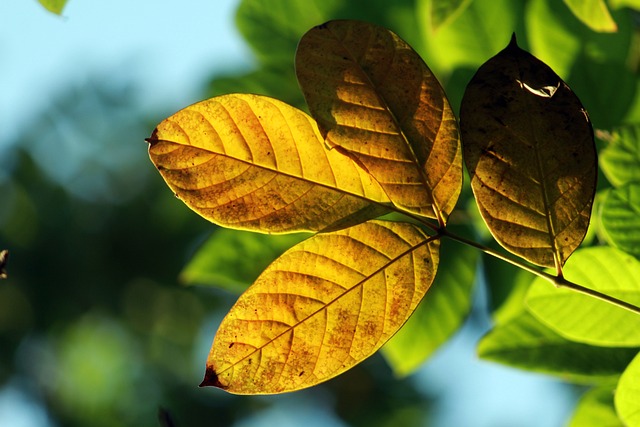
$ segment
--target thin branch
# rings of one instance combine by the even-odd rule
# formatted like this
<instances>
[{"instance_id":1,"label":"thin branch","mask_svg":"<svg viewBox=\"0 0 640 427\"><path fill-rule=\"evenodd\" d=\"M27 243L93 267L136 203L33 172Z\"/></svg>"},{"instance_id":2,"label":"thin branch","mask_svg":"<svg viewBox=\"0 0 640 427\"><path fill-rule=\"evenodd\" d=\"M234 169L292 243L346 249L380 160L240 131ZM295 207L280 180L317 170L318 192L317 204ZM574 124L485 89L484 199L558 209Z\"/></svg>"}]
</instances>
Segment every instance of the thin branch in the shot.
<instances>
[{"instance_id":1,"label":"thin branch","mask_svg":"<svg viewBox=\"0 0 640 427\"><path fill-rule=\"evenodd\" d=\"M501 253L476 242L454 234L443 228L439 232L440 236L445 236L451 239L475 248L480 250L485 253L529 272L550 282L557 288L566 288L571 290L603 301L614 305L634 313L640 315L640 307L600 292L569 281L561 275L555 276L531 266L519 260L507 256Z\"/></svg>"}]
</instances>

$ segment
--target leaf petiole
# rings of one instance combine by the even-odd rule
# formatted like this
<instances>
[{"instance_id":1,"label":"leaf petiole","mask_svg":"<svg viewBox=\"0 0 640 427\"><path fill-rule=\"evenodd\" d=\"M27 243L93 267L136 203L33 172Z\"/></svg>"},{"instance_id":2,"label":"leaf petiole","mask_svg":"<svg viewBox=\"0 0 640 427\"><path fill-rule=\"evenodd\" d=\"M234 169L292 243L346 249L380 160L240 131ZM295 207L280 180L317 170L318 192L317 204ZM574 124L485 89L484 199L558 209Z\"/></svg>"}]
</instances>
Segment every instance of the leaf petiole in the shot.
<instances>
[{"instance_id":1,"label":"leaf petiole","mask_svg":"<svg viewBox=\"0 0 640 427\"><path fill-rule=\"evenodd\" d=\"M548 281L558 288L565 288L600 300L614 305L634 313L640 315L640 307L635 305L600 292L583 286L570 281L561 275L556 276L531 266L523 262L509 257L501 253L476 242L450 232L445 228L441 228L438 233L441 236L447 237L453 240L480 250L485 253L531 273Z\"/></svg>"}]
</instances>

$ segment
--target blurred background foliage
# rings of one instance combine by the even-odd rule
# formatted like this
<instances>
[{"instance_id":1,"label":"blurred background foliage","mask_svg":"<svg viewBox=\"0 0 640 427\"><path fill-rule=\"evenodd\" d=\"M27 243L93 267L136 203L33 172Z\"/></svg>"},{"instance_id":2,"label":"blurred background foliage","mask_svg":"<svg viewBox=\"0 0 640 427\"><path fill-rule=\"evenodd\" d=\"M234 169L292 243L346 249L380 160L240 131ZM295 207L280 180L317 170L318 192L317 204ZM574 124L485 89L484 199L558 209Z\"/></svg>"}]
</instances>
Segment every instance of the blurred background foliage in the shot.
<instances>
[{"instance_id":1,"label":"blurred background foliage","mask_svg":"<svg viewBox=\"0 0 640 427\"><path fill-rule=\"evenodd\" d=\"M379 354L346 374L314 389L278 397L236 397L217 390L197 388L216 327L238 294L273 257L304 236L289 236L262 242L263 238L219 231L183 206L169 191L148 160L144 139L169 112L162 106L150 108L139 93L139 82L125 71L116 69L64 87L11 140L0 146L0 249L9 249L8 279L0 283L0 412L23 408L42 426L158 426L158 408L178 426L212 425L233 426L299 425L301 419L307 426L392 426L447 425L448 412L485 410L469 400L485 401L464 391L445 401L432 383L484 381L454 365L436 374L407 376L467 319L466 328L449 345L451 351L470 350L489 325L489 312L499 321L517 313L531 278L488 260L476 281L481 302L472 306L473 273L464 273L463 292L450 304L453 314L445 333L426 343L406 369L394 373ZM552 66L584 102L596 129L609 132L622 125L640 123L639 83L640 47L638 1L609 1L617 32L596 32L564 3L556 0L472 0L463 1L409 0L243 0L238 3L236 24L255 55L253 69L240 68L214 73L201 99L225 93L248 92L269 95L305 109L293 69L294 50L301 35L313 26L334 18L362 19L390 28L410 43L423 57L445 87L456 112L466 84L480 64L504 48L515 30L519 44ZM467 188L451 223L476 225L466 233L482 240L489 237L478 219ZM505 409L505 414L476 415L477 425L512 425L523 419ZM560 415L568 417L576 395L573 387L556 388ZM397 365L406 359L397 349L384 355ZM407 350L422 347L412 340L403 344ZM461 253L464 260L474 263L474 256ZM447 368L446 360L432 365ZM601 189L610 186L603 176Z\"/></svg>"}]
</instances>

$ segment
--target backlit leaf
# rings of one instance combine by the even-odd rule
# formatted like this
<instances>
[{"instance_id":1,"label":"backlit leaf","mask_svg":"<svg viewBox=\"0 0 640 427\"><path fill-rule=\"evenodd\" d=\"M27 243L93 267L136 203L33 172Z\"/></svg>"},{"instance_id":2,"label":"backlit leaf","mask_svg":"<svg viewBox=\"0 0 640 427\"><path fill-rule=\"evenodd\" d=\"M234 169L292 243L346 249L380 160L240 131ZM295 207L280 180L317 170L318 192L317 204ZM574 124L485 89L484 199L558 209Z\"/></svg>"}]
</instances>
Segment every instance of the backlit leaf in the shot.
<instances>
[{"instance_id":1,"label":"backlit leaf","mask_svg":"<svg viewBox=\"0 0 640 427\"><path fill-rule=\"evenodd\" d=\"M474 249L446 239L441 245L438 273L428 293L423 299L405 325L380 349L396 376L406 376L411 374L457 331L469 314L478 253Z\"/></svg>"},{"instance_id":2,"label":"backlit leaf","mask_svg":"<svg viewBox=\"0 0 640 427\"><path fill-rule=\"evenodd\" d=\"M508 47L484 64L469 83L462 101L460 117L465 161L471 177L472 188L482 216L496 239L506 249L538 265L560 268L582 241L587 231L595 189L597 171L595 146L590 121L579 100L556 74L542 62L518 47L514 37Z\"/></svg>"},{"instance_id":3,"label":"backlit leaf","mask_svg":"<svg viewBox=\"0 0 640 427\"><path fill-rule=\"evenodd\" d=\"M270 265L250 288L241 296L220 325L209 356L203 385L216 386L236 394L271 394L302 389L332 378L350 368L375 352L405 323L431 285L437 268L439 242L429 238L417 227L412 224L381 221L370 221L353 227L335 232L318 234L293 247Z\"/></svg>"},{"instance_id":4,"label":"backlit leaf","mask_svg":"<svg viewBox=\"0 0 640 427\"><path fill-rule=\"evenodd\" d=\"M640 420L640 352L629 365L622 375L618 383L614 399L616 409L619 416L626 426L640 426Z\"/></svg>"},{"instance_id":5,"label":"backlit leaf","mask_svg":"<svg viewBox=\"0 0 640 427\"><path fill-rule=\"evenodd\" d=\"M620 186L632 181L640 181L640 125L620 127L611 133L599 132L599 138L609 143L600 153L600 167L609 181L615 186Z\"/></svg>"},{"instance_id":6,"label":"backlit leaf","mask_svg":"<svg viewBox=\"0 0 640 427\"><path fill-rule=\"evenodd\" d=\"M614 397L615 383L613 384L605 384L591 389L584 394L580 399L568 427L624 427L621 420L617 416L614 406Z\"/></svg>"},{"instance_id":7,"label":"backlit leaf","mask_svg":"<svg viewBox=\"0 0 640 427\"><path fill-rule=\"evenodd\" d=\"M461 151L455 118L440 84L416 52L395 34L384 28L356 21L331 21L307 32L300 41L296 55L296 72L310 110L329 146L350 156L369 171L382 186L393 203L401 209L425 216L445 220L454 207L461 189L462 178Z\"/></svg>"},{"instance_id":8,"label":"backlit leaf","mask_svg":"<svg viewBox=\"0 0 640 427\"><path fill-rule=\"evenodd\" d=\"M304 113L280 101L262 96L236 94L221 96L189 106L161 122L148 140L150 157L169 186L189 207L210 221L231 228L273 233L323 230L348 226L379 215L385 211L383 204L389 202L383 190L369 175L348 158L335 151L327 150L313 120Z\"/></svg>"},{"instance_id":9,"label":"backlit leaf","mask_svg":"<svg viewBox=\"0 0 640 427\"><path fill-rule=\"evenodd\" d=\"M614 246L624 251L636 256L640 256L640 181L629 183L621 187L611 189L607 191L601 206L600 212L601 230L608 242Z\"/></svg>"},{"instance_id":10,"label":"backlit leaf","mask_svg":"<svg viewBox=\"0 0 640 427\"><path fill-rule=\"evenodd\" d=\"M455 20L435 31L430 17L432 13L431 2L440 0L417 0L416 12L418 16L418 23L426 46L421 54L432 70L439 76L446 76L453 72L458 72L462 69L475 70L488 58L504 46L504 41L517 29L521 26L520 20L524 13L524 2L508 0L473 0ZM448 90L449 100L455 102ZM457 89L451 85L448 89Z\"/></svg>"},{"instance_id":11,"label":"backlit leaf","mask_svg":"<svg viewBox=\"0 0 640 427\"><path fill-rule=\"evenodd\" d=\"M618 26L618 30L614 33L595 32L577 20L562 1L532 0L527 2L526 27L528 40L533 54L542 59L558 74L567 80L575 94L579 94L582 103L588 111L595 128L605 129L625 123L637 121L639 109L640 97L634 96L639 92L640 81L630 64L635 62L639 52L634 40L636 26L629 10L619 10L612 14ZM614 95L616 103L610 101Z\"/></svg>"},{"instance_id":12,"label":"backlit leaf","mask_svg":"<svg viewBox=\"0 0 640 427\"><path fill-rule=\"evenodd\" d=\"M629 8L636 9L640 10L640 0L609 0L609 4L612 9L615 9L627 7Z\"/></svg>"},{"instance_id":13,"label":"backlit leaf","mask_svg":"<svg viewBox=\"0 0 640 427\"><path fill-rule=\"evenodd\" d=\"M38 0L41 5L51 12L59 15L61 14L67 2L67 0Z\"/></svg>"},{"instance_id":14,"label":"backlit leaf","mask_svg":"<svg viewBox=\"0 0 640 427\"><path fill-rule=\"evenodd\" d=\"M484 359L527 370L555 375L569 381L589 383L615 377L621 373L636 354L637 349L600 347L569 341L541 323L529 313L524 312L491 330L478 344L478 354Z\"/></svg>"},{"instance_id":15,"label":"backlit leaf","mask_svg":"<svg viewBox=\"0 0 640 427\"><path fill-rule=\"evenodd\" d=\"M472 0L429 0L431 11L431 22L432 28L436 31L441 27L446 25L453 21L468 7Z\"/></svg>"},{"instance_id":16,"label":"backlit leaf","mask_svg":"<svg viewBox=\"0 0 640 427\"><path fill-rule=\"evenodd\" d=\"M341 4L341 0L324 0L320 1L308 0L271 0L267 2L263 0L245 0L240 2L236 16L237 27L244 38L249 43L260 60L266 63L283 64L291 64L300 37L311 27L327 20Z\"/></svg>"},{"instance_id":17,"label":"backlit leaf","mask_svg":"<svg viewBox=\"0 0 640 427\"><path fill-rule=\"evenodd\" d=\"M526 302L529 309L538 319L566 338L579 342L594 345L616 347L640 347L640 315L628 311L619 307L565 288L555 288L543 279L537 278L531 286L527 295ZM586 248L577 251L564 268L565 277L570 281L636 305L640 304L640 262L632 256L612 247L602 246Z\"/></svg>"},{"instance_id":18,"label":"backlit leaf","mask_svg":"<svg viewBox=\"0 0 640 427\"><path fill-rule=\"evenodd\" d=\"M193 285L205 285L218 287L234 292L240 293L247 289L250 284L254 282L261 272L274 260L286 250L310 235L301 233L278 235L269 235L225 229L217 229L198 250L180 274L180 278L183 283Z\"/></svg>"},{"instance_id":19,"label":"backlit leaf","mask_svg":"<svg viewBox=\"0 0 640 427\"><path fill-rule=\"evenodd\" d=\"M614 32L617 30L617 26L610 13L604 0L564 0L564 2L578 19L594 31L601 32Z\"/></svg>"}]
</instances>

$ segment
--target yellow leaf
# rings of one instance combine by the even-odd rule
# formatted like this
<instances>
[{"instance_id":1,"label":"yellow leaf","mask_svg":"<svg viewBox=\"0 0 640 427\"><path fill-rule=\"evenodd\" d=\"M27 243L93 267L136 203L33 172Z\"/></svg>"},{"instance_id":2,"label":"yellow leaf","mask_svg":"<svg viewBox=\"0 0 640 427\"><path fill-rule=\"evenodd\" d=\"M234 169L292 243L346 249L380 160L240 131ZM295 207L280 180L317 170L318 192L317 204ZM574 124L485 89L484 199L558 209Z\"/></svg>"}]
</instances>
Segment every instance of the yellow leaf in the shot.
<instances>
[{"instance_id":1,"label":"yellow leaf","mask_svg":"<svg viewBox=\"0 0 640 427\"><path fill-rule=\"evenodd\" d=\"M327 380L347 370L374 353L405 323L429 288L434 278L439 259L439 240L427 237L416 225L383 221L371 221L337 232L318 234L290 249L270 265L249 289L241 296L220 325L208 358L203 386L215 386L237 394L269 394L298 390Z\"/></svg>"},{"instance_id":2,"label":"yellow leaf","mask_svg":"<svg viewBox=\"0 0 640 427\"><path fill-rule=\"evenodd\" d=\"M274 233L328 230L349 226L380 215L386 211L387 197L377 182L351 160L337 152L326 149L314 121L306 114L278 100L256 95L235 94L221 96L189 106L160 123L148 140L150 157L170 188L192 209L210 221L231 228Z\"/></svg>"},{"instance_id":3,"label":"yellow leaf","mask_svg":"<svg viewBox=\"0 0 640 427\"><path fill-rule=\"evenodd\" d=\"M461 150L455 118L444 92L438 81L415 51L395 34L387 29L366 23L353 21L331 21L307 32L300 41L296 55L296 73L311 112L328 144L348 154L367 169L383 187L394 204L403 210L438 219L442 224L453 209L461 190L462 178Z\"/></svg>"},{"instance_id":4,"label":"yellow leaf","mask_svg":"<svg viewBox=\"0 0 640 427\"><path fill-rule=\"evenodd\" d=\"M471 177L472 188L482 216L495 238L508 250L538 265L554 267L559 271L566 260L582 241L587 231L595 190L597 169L595 145L590 120L579 100L562 80L544 63L518 47L514 37L508 47L489 60L480 68L467 87L461 105L460 121L465 161Z\"/></svg>"}]
</instances>

